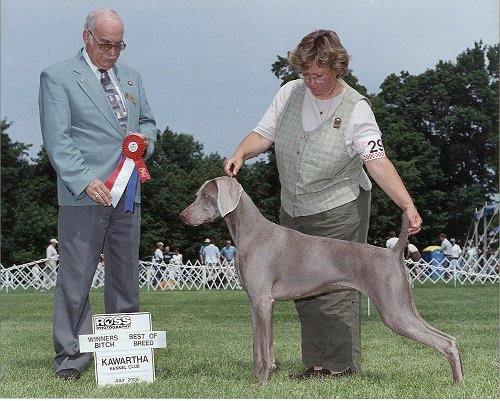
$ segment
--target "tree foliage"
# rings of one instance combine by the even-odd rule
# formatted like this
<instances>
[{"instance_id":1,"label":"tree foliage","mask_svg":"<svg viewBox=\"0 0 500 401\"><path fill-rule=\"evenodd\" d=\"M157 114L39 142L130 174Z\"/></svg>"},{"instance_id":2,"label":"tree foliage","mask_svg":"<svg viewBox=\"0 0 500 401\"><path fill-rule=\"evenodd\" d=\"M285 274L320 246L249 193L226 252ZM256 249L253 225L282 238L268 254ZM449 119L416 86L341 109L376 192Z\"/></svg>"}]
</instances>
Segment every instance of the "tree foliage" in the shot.
<instances>
[{"instance_id":1,"label":"tree foliage","mask_svg":"<svg viewBox=\"0 0 500 401\"><path fill-rule=\"evenodd\" d=\"M371 95L352 73L344 78L347 83L369 98L382 134L387 153L402 177L424 220L423 230L413 241L421 247L437 243L437 234L443 231L463 242L467 235L474 209L498 193L498 45L490 47L479 42L459 55L455 62L439 61L435 68L418 75L412 75L405 71L389 75L381 85L380 93ZM208 237L220 245L230 236L222 218L198 227L187 226L180 220L179 213L192 202L198 189L205 181L223 174L223 158L216 153L205 155L201 144L188 134L172 132L168 127L159 133L154 155L146 162L153 179L143 184L142 211L141 257L145 258L153 254L155 243L160 240L174 249L178 246L186 259L196 260L202 241ZM9 266L43 258L49 238L57 237L57 208L56 175L43 148L34 159L27 159L30 145L12 141L7 132L13 123L1 121L1 225L2 265ZM277 223L280 204L280 186L273 147L263 157L245 166L238 175L238 179L264 215ZM400 213L388 197L374 184L369 242L384 245L388 229L400 227ZM298 77L298 72L289 65L286 58L279 56L270 69L283 84Z\"/></svg>"},{"instance_id":2,"label":"tree foliage","mask_svg":"<svg viewBox=\"0 0 500 401\"><path fill-rule=\"evenodd\" d=\"M463 52L457 58L456 63L440 61L435 68L417 76L402 72L398 75L392 74L382 83L375 112L390 156L402 176L422 214L424 225L421 236L428 242L437 238L439 232L446 232L451 236L464 239L475 207L480 207L498 192L498 60L493 59L498 53L498 45L490 47L475 42L474 47ZM409 171L407 163L412 161L417 168Z\"/></svg>"}]
</instances>

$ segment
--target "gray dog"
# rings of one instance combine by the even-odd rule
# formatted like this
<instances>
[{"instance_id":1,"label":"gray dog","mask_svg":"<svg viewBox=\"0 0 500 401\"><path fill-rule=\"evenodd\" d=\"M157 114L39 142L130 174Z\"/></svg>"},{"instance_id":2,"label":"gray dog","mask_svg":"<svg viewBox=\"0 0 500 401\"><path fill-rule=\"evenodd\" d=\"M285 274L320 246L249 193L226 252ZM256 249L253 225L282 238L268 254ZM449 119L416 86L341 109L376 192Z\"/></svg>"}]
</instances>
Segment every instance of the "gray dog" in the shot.
<instances>
[{"instance_id":1,"label":"gray dog","mask_svg":"<svg viewBox=\"0 0 500 401\"><path fill-rule=\"evenodd\" d=\"M434 328L422 319L414 304L403 256L408 234L408 220L404 214L401 232L396 247L389 249L352 242L308 235L278 225L268 220L263 216L235 178L219 177L206 182L198 191L196 200L180 214L184 222L195 226L212 221L220 216L226 220L231 236L239 248L235 264L242 285L249 297L252 310L253 342L253 374L262 384L266 384L275 362L272 346L272 313L274 300L291 300L335 291L340 289L353 288L367 295L376 306L385 325L398 334L433 347L447 358L452 368L454 383L463 379L463 368L455 338Z\"/></svg>"}]
</instances>

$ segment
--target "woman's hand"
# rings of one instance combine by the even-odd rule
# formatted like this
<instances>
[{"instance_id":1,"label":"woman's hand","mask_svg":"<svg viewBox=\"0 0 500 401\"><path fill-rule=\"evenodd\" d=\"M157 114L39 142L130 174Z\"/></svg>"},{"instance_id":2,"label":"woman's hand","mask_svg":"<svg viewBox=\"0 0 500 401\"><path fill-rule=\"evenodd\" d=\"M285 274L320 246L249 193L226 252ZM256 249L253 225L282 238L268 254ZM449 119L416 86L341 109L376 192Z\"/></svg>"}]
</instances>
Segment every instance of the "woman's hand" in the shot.
<instances>
[{"instance_id":1,"label":"woman's hand","mask_svg":"<svg viewBox=\"0 0 500 401\"><path fill-rule=\"evenodd\" d=\"M243 159L241 158L235 157L234 155L224 161L224 170L227 175L231 177L237 175L238 172L243 164Z\"/></svg>"},{"instance_id":2,"label":"woman's hand","mask_svg":"<svg viewBox=\"0 0 500 401\"><path fill-rule=\"evenodd\" d=\"M405 209L405 211L409 220L410 224L408 231L409 235L413 235L418 233L421 229L421 226L423 221L420 216L415 206L410 206Z\"/></svg>"}]
</instances>

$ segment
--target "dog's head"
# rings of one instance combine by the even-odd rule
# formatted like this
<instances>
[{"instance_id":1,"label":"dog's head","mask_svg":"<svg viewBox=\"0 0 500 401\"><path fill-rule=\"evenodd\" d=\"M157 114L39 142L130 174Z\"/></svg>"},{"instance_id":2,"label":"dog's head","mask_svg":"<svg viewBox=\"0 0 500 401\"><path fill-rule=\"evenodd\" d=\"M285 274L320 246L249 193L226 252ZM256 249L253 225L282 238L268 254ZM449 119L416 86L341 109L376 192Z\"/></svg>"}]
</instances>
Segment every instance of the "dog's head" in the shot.
<instances>
[{"instance_id":1,"label":"dog's head","mask_svg":"<svg viewBox=\"0 0 500 401\"><path fill-rule=\"evenodd\" d=\"M236 208L240 200L243 189L236 179L228 177L219 177L205 182L198 191L196 195L196 200L181 213L182 220L187 224L196 226L211 221L220 216L224 217Z\"/></svg>"}]
</instances>

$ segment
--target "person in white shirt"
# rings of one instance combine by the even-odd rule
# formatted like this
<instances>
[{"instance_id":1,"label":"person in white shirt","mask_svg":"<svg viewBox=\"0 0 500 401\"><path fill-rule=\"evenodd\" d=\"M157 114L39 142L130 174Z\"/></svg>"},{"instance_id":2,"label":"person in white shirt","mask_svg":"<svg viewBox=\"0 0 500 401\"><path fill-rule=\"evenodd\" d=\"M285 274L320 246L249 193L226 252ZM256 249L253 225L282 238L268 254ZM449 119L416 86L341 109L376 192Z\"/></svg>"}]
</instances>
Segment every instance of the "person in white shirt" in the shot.
<instances>
[{"instance_id":1,"label":"person in white shirt","mask_svg":"<svg viewBox=\"0 0 500 401\"><path fill-rule=\"evenodd\" d=\"M183 256L180 252L178 248L176 248L175 251L176 252L172 255L171 262L172 263L176 265L178 265L182 264L183 260Z\"/></svg>"},{"instance_id":2,"label":"person in white shirt","mask_svg":"<svg viewBox=\"0 0 500 401\"><path fill-rule=\"evenodd\" d=\"M163 250L164 244L161 242L157 242L156 247L153 258L153 262L156 263L160 264L163 260Z\"/></svg>"},{"instance_id":3,"label":"person in white shirt","mask_svg":"<svg viewBox=\"0 0 500 401\"><path fill-rule=\"evenodd\" d=\"M442 251L444 255L444 259L442 262L442 267L446 269L449 267L452 259L452 255L451 250L452 246L450 242L446 237L446 234L442 233L438 236L441 242L440 250ZM449 274L445 272L445 277Z\"/></svg>"},{"instance_id":4,"label":"person in white shirt","mask_svg":"<svg viewBox=\"0 0 500 401\"><path fill-rule=\"evenodd\" d=\"M405 258L408 260L406 265L409 267L411 274L416 277L420 277L421 270L419 266L420 265L421 255L417 247L409 242L408 239L407 246L405 252Z\"/></svg>"},{"instance_id":5,"label":"person in white shirt","mask_svg":"<svg viewBox=\"0 0 500 401\"><path fill-rule=\"evenodd\" d=\"M455 271L456 270L461 270L461 265L460 267L459 259L462 253L462 249L461 248L456 242L455 238L450 238L450 243L452 244L451 251L451 260L454 266Z\"/></svg>"},{"instance_id":6,"label":"person in white shirt","mask_svg":"<svg viewBox=\"0 0 500 401\"><path fill-rule=\"evenodd\" d=\"M203 252L204 260L207 265L212 265L219 264L220 260L220 251L218 247L216 246L211 242L210 243L204 247Z\"/></svg>"},{"instance_id":7,"label":"person in white shirt","mask_svg":"<svg viewBox=\"0 0 500 401\"><path fill-rule=\"evenodd\" d=\"M446 238L446 234L442 233L441 233L439 237L439 238L441 242L440 250L443 252L445 257L450 258L451 258L452 253L451 251L452 245L448 239Z\"/></svg>"},{"instance_id":8,"label":"person in white shirt","mask_svg":"<svg viewBox=\"0 0 500 401\"><path fill-rule=\"evenodd\" d=\"M461 247L457 244L455 239L451 237L450 242L452 244L451 251L451 258L453 259L457 259L461 256L462 252L462 251Z\"/></svg>"},{"instance_id":9,"label":"person in white shirt","mask_svg":"<svg viewBox=\"0 0 500 401\"><path fill-rule=\"evenodd\" d=\"M50 240L50 243L46 249L46 262L45 267L43 271L43 275L42 290L46 290L50 288L55 285L56 279L56 274L57 264L59 257L56 247L58 243L57 239L54 238Z\"/></svg>"},{"instance_id":10,"label":"person in white shirt","mask_svg":"<svg viewBox=\"0 0 500 401\"><path fill-rule=\"evenodd\" d=\"M398 240L398 238L395 231L394 230L390 230L389 233L390 237L386 242L386 248L390 249L394 247Z\"/></svg>"},{"instance_id":11,"label":"person in white shirt","mask_svg":"<svg viewBox=\"0 0 500 401\"><path fill-rule=\"evenodd\" d=\"M212 243L208 238L205 242L207 244L202 251L204 263L207 267L207 286L210 288L219 288L222 281L220 277L220 253L219 248Z\"/></svg>"},{"instance_id":12,"label":"person in white shirt","mask_svg":"<svg viewBox=\"0 0 500 401\"><path fill-rule=\"evenodd\" d=\"M153 277L151 284L154 288L157 286L159 282L163 281L164 272L166 268L163 262L163 250L164 244L160 241L156 243L156 249L154 255L152 259L154 276Z\"/></svg>"}]
</instances>

